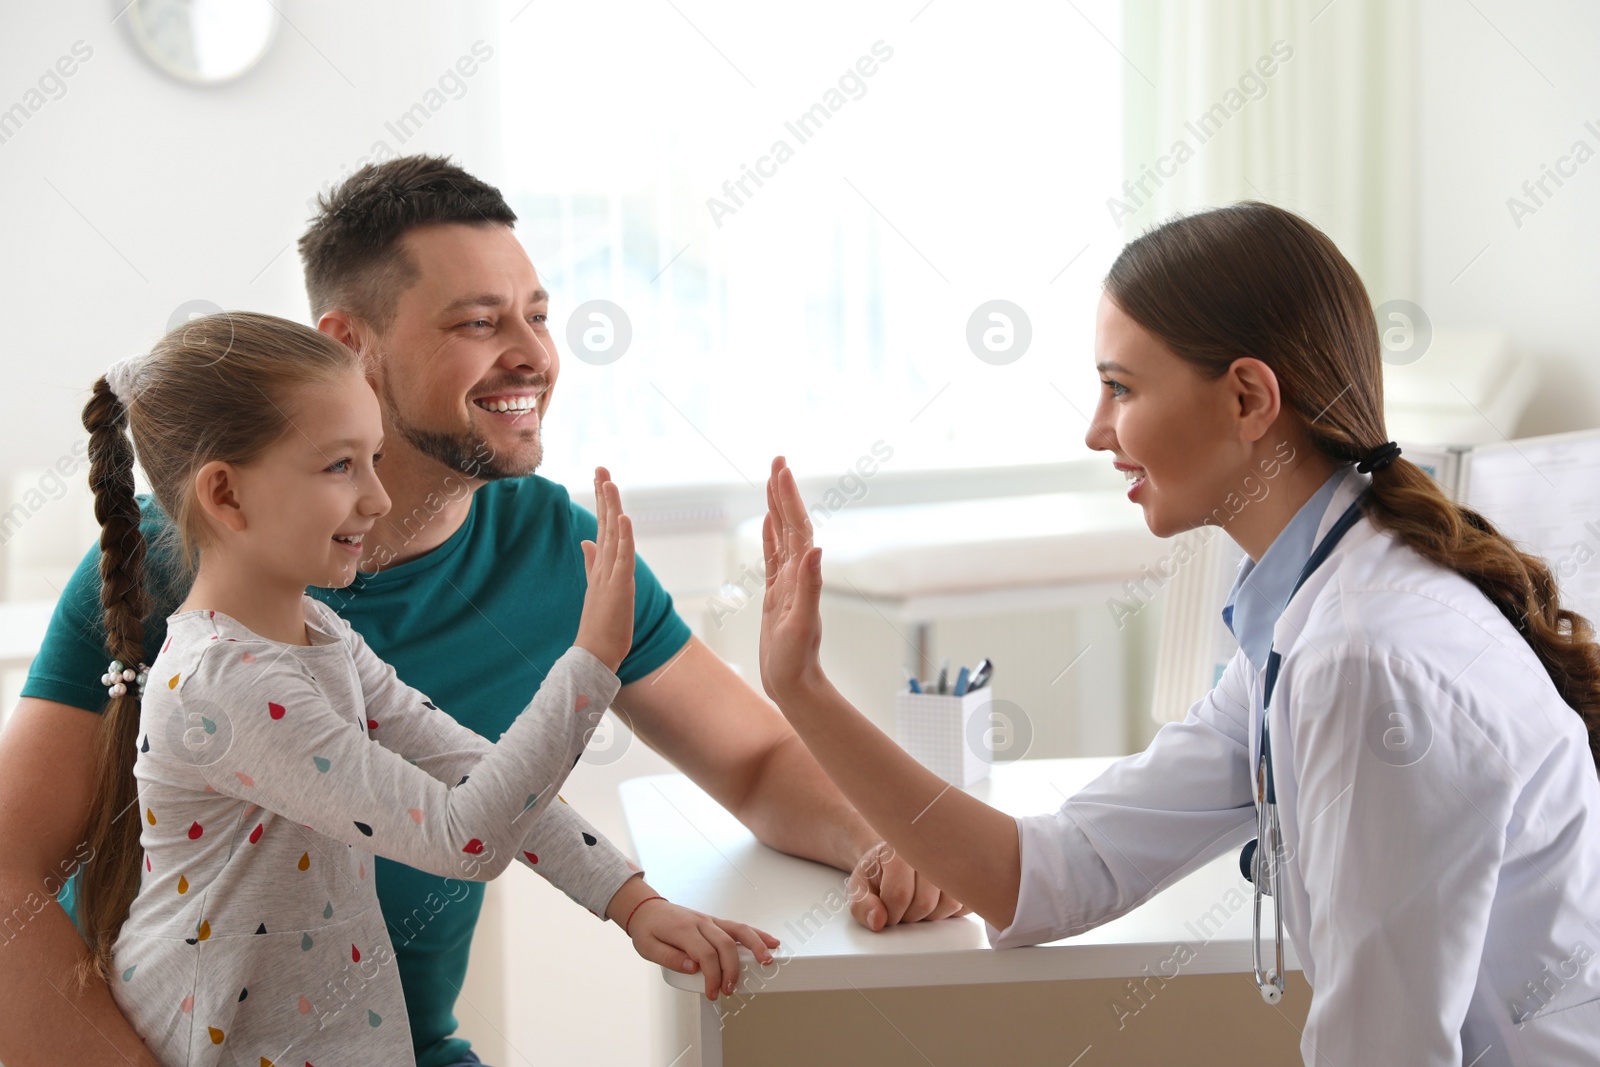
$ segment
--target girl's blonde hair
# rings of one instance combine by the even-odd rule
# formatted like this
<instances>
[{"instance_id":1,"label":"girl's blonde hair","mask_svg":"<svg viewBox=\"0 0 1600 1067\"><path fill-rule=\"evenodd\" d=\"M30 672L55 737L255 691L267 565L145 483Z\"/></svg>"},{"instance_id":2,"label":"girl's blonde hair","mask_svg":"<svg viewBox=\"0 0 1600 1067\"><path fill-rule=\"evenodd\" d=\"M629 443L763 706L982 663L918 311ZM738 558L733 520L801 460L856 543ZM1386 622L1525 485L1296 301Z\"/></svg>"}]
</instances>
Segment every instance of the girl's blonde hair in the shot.
<instances>
[{"instance_id":1,"label":"girl's blonde hair","mask_svg":"<svg viewBox=\"0 0 1600 1067\"><path fill-rule=\"evenodd\" d=\"M224 312L193 320L172 330L138 363L123 391L132 395L126 407L103 375L96 381L81 418L89 437L89 475L100 532L101 607L109 657L132 667L143 659L146 622L162 620L177 606L197 572L205 531L193 484L200 467L215 460L249 465L292 429L296 401L302 387L329 384L361 369L358 354L323 333L281 318L248 312ZM107 700L97 734L95 786L87 837L94 858L82 868L76 914L90 951L75 973L80 987L112 976L112 948L140 884L139 843L142 822L133 770L140 723L138 688L129 684L127 694ZM167 523L148 556L133 479L136 453Z\"/></svg>"},{"instance_id":2,"label":"girl's blonde hair","mask_svg":"<svg viewBox=\"0 0 1600 1067\"><path fill-rule=\"evenodd\" d=\"M1117 306L1210 380L1222 376L1235 359L1248 356L1268 364L1280 381L1284 406L1297 416L1318 452L1337 464L1357 462L1388 442L1384 421L1381 348L1372 304L1359 275L1326 235L1298 215L1265 203L1244 202L1171 220L1128 244L1109 271L1104 289ZM1478 512L1452 501L1426 471L1401 457L1374 471L1363 513L1428 560L1465 576L1493 603L1535 652L1564 701L1584 719L1595 760L1600 765L1600 652L1589 620L1559 604L1557 584L1547 563L1519 549Z\"/></svg>"}]
</instances>

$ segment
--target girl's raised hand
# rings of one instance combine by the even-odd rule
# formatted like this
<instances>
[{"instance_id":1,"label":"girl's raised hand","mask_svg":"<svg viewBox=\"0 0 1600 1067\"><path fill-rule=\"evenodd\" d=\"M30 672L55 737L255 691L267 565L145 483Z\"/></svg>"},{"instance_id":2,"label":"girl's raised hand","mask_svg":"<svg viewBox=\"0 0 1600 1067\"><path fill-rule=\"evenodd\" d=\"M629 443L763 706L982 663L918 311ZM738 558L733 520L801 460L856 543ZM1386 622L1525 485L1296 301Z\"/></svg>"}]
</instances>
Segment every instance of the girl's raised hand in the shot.
<instances>
[{"instance_id":1,"label":"girl's raised hand","mask_svg":"<svg viewBox=\"0 0 1600 1067\"><path fill-rule=\"evenodd\" d=\"M645 959L682 973L700 972L705 980L705 995L711 1000L734 991L740 975L739 945L745 945L763 965L773 961L772 949L781 945L777 938L752 926L710 916L656 897L640 904L628 926L628 934L638 954Z\"/></svg>"},{"instance_id":2,"label":"girl's raised hand","mask_svg":"<svg viewBox=\"0 0 1600 1067\"><path fill-rule=\"evenodd\" d=\"M598 543L586 540L580 542L586 567L587 586L575 645L590 652L614 673L631 647L633 633L635 584L635 552L630 518L622 512L619 492L604 467L596 467L595 488Z\"/></svg>"},{"instance_id":3,"label":"girl's raised hand","mask_svg":"<svg viewBox=\"0 0 1600 1067\"><path fill-rule=\"evenodd\" d=\"M819 605L822 582L820 570L821 550L813 546L811 522L796 482L783 457L775 457L767 486L768 511L762 528L766 575L759 657L761 677L766 693L781 706L785 698L824 679L819 660L821 633Z\"/></svg>"}]
</instances>

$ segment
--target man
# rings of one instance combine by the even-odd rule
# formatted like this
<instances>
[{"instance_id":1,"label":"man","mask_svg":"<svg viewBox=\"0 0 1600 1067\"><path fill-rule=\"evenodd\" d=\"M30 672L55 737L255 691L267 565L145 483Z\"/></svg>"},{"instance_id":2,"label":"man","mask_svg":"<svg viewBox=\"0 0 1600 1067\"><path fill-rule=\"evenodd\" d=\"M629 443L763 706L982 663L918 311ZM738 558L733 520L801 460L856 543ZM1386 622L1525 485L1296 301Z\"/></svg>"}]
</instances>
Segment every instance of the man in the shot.
<instances>
[{"instance_id":1,"label":"man","mask_svg":"<svg viewBox=\"0 0 1600 1067\"><path fill-rule=\"evenodd\" d=\"M442 158L410 156L363 168L327 197L299 245L316 327L360 351L383 406L387 447L381 474L393 508L365 540L361 575L347 590L308 589L336 609L406 681L433 695L447 712L492 741L508 726L574 633L585 587L579 541L596 537L595 516L570 501L564 488L532 474L541 460L540 428L559 376L559 356L546 322L549 298L511 227L517 218L497 191ZM0 941L0 1061L19 1067L32 1063L152 1063L104 985L80 995L62 979L85 949L71 925L72 883L60 891L63 911L47 906L82 856L94 739L107 657L99 624L99 550L94 548L64 591L15 713L0 742ZM840 795L778 712L691 633L644 562L638 562L635 644L618 673L623 684L614 705L646 743L663 753L771 847L851 871L852 915L869 928L955 915L962 907L900 861ZM452 1014L482 898L482 882L443 879L380 858L375 876L403 984L419 1067L475 1062ZM157 605L146 625L147 663L155 659L173 602ZM571 894L576 872L532 866ZM147 541L164 524L158 508L145 508Z\"/></svg>"}]
</instances>

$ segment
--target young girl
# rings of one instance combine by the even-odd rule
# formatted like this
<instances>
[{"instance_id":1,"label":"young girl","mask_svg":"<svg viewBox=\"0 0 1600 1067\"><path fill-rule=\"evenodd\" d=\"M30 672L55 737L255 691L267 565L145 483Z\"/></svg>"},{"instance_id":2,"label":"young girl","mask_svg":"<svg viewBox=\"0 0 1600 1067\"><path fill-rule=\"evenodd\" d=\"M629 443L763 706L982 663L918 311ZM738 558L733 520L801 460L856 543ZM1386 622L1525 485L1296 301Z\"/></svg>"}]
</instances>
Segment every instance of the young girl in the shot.
<instances>
[{"instance_id":1,"label":"young girl","mask_svg":"<svg viewBox=\"0 0 1600 1067\"><path fill-rule=\"evenodd\" d=\"M1246 553L1223 616L1241 645L1216 687L1139 754L1123 758L1054 813L1012 818L945 784L906 755L839 696L818 666L820 557L792 474L778 457L768 487L766 596L761 655L763 683L846 795L906 859L985 918L993 947L1049 942L1105 923L1263 830L1252 876L1273 892L1313 993L1301 1050L1306 1064L1594 1064L1600 1031L1600 819L1600 657L1588 621L1560 607L1550 568L1505 540L1483 516L1450 501L1423 470L1403 459L1384 431L1379 340L1370 301L1356 272L1324 235L1292 213L1248 202L1175 220L1128 244L1108 275L1097 321L1096 356L1104 387L1086 442L1112 454L1151 530L1163 537L1219 520ZM1283 990L1271 919L1263 926L1258 984L1271 1004ZM1273 469L1272 488L1241 511L1220 506L1260 482Z\"/></svg>"},{"instance_id":2,"label":"young girl","mask_svg":"<svg viewBox=\"0 0 1600 1067\"><path fill-rule=\"evenodd\" d=\"M598 541L582 543L588 584L575 642L499 742L491 746L404 683L337 614L304 592L308 585L344 587L356 576L362 538L390 507L375 468L382 446L381 410L356 353L317 331L269 316L231 313L198 320L172 332L147 357L119 365L98 381L84 413L102 542L103 609L111 652L101 774L106 783L138 781L134 811L143 855L102 852L86 870L83 901L94 966L162 1064L275 1063L401 1064L414 1062L406 1010L371 872L376 854L440 875L487 881L527 852L532 829L539 824L619 685L615 672L632 641L634 553L630 525L604 467L596 471ZM652 961L708 975L708 996L737 973L737 942L767 961L777 939L742 924L716 920L665 902L636 875L614 894L608 912ZM175 555L197 571L153 665L137 664L148 600L127 424L159 504L181 540ZM573 832L567 863L581 863L595 836Z\"/></svg>"}]
</instances>

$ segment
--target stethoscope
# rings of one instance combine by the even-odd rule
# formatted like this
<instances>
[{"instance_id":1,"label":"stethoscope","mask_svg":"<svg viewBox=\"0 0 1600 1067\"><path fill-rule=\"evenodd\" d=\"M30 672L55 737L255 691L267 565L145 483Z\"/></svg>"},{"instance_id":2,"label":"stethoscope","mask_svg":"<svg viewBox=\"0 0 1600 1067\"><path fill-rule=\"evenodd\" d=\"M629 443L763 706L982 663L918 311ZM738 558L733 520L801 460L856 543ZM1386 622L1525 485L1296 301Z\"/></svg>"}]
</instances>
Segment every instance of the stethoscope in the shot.
<instances>
[{"instance_id":1,"label":"stethoscope","mask_svg":"<svg viewBox=\"0 0 1600 1067\"><path fill-rule=\"evenodd\" d=\"M1253 933L1253 960L1255 981L1267 1004L1278 1004L1285 989L1282 897L1281 893L1282 837L1277 811L1267 715L1281 660L1276 648L1271 648L1266 662L1263 693L1263 707L1254 786L1257 809L1257 839L1245 845L1240 855L1241 873L1254 884ZM1364 490L1334 524L1313 551L1299 575L1290 594L1290 600L1311 574L1327 559L1342 537L1361 517L1361 504L1368 490ZM1273 970L1264 973L1262 963L1261 913L1263 895L1274 897L1275 955ZM1257 846L1264 842L1268 846L1264 849Z\"/></svg>"}]
</instances>

